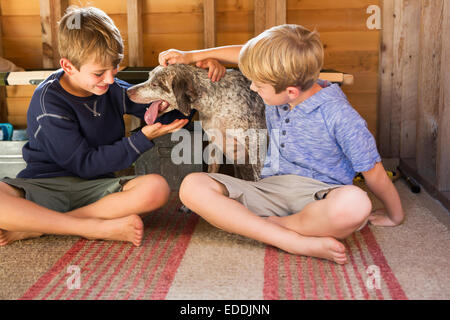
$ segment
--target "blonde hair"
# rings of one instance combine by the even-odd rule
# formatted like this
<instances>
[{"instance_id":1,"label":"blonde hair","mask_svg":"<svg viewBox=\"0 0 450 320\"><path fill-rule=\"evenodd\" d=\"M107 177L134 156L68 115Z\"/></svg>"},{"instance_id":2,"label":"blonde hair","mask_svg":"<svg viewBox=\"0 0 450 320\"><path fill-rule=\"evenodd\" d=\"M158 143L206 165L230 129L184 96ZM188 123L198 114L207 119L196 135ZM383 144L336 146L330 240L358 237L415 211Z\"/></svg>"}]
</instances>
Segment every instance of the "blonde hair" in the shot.
<instances>
[{"instance_id":1,"label":"blonde hair","mask_svg":"<svg viewBox=\"0 0 450 320\"><path fill-rule=\"evenodd\" d=\"M79 70L82 64L93 58L95 62L107 66L117 66L123 58L124 48L122 38L118 29L111 18L104 12L98 8L90 7L78 8L80 7L72 6L67 9L66 13L59 22L58 37L58 42L59 52L62 58L66 58Z\"/></svg>"},{"instance_id":2,"label":"blonde hair","mask_svg":"<svg viewBox=\"0 0 450 320\"><path fill-rule=\"evenodd\" d=\"M319 77L320 71L323 65L323 46L316 31L312 32L302 26L293 24L287 24L273 27L265 31L256 37L249 40L241 50L239 58L239 67L242 73L251 80L272 85L277 93L284 90L289 86L299 87L304 91L312 87Z\"/></svg>"}]
</instances>

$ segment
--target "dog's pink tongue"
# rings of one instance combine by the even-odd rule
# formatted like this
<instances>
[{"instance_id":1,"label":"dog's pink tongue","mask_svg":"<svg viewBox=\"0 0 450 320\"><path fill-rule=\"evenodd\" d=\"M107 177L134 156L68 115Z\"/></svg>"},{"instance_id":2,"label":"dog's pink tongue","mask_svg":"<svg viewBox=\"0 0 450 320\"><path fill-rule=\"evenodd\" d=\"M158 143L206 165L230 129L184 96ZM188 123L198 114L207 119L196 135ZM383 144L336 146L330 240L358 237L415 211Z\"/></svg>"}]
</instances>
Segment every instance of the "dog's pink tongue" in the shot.
<instances>
[{"instance_id":1,"label":"dog's pink tongue","mask_svg":"<svg viewBox=\"0 0 450 320\"><path fill-rule=\"evenodd\" d=\"M161 100L157 100L159 101L152 102L151 104L148 108L144 116L144 118L145 122L149 125L154 123L157 117L159 109L159 105L161 104Z\"/></svg>"}]
</instances>

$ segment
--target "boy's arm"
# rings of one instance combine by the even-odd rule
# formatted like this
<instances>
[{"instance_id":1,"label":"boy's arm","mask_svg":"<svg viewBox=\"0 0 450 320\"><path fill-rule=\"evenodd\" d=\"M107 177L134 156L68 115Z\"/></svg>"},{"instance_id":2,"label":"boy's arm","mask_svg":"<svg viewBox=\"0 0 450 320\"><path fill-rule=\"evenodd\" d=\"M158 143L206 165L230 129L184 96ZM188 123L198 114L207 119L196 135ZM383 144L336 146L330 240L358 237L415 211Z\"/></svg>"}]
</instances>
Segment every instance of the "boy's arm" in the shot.
<instances>
[{"instance_id":1,"label":"boy's arm","mask_svg":"<svg viewBox=\"0 0 450 320\"><path fill-rule=\"evenodd\" d=\"M236 64L238 63L239 55L242 45L231 45L229 46L217 47L208 49L187 51L182 51L174 49L170 49L159 54L159 63L164 66L166 66L169 64L189 64L208 59L214 59L218 60L223 63L229 63Z\"/></svg>"},{"instance_id":2,"label":"boy's arm","mask_svg":"<svg viewBox=\"0 0 450 320\"><path fill-rule=\"evenodd\" d=\"M370 170L362 172L366 184L376 197L381 200L385 207L386 208L374 211L369 217L370 222L374 225L383 226L395 226L401 224L403 221L405 216L397 190L388 176L381 162L377 162L374 167Z\"/></svg>"}]
</instances>

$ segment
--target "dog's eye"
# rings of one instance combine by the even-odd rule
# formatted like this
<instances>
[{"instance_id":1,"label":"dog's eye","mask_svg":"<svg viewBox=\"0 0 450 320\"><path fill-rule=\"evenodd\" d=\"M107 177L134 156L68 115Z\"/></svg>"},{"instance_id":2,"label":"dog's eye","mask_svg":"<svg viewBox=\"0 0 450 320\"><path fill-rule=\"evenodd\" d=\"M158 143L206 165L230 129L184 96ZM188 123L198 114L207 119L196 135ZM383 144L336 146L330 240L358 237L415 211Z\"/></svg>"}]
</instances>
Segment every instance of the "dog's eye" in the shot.
<instances>
[{"instance_id":1,"label":"dog's eye","mask_svg":"<svg viewBox=\"0 0 450 320\"><path fill-rule=\"evenodd\" d=\"M153 83L149 84L152 86L150 87L157 87L157 84Z\"/></svg>"}]
</instances>

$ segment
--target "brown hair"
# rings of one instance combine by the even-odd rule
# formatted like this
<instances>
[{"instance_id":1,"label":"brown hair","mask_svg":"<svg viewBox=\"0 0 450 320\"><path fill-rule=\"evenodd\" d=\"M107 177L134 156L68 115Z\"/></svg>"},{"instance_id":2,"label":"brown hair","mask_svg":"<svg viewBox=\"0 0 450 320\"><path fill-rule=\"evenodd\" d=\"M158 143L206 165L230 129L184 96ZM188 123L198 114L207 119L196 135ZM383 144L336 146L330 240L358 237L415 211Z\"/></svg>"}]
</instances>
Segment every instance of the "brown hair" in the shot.
<instances>
[{"instance_id":1,"label":"brown hair","mask_svg":"<svg viewBox=\"0 0 450 320\"><path fill-rule=\"evenodd\" d=\"M72 6L67 9L66 13L59 22L58 36L59 52L62 57L67 59L79 70L82 64L93 58L95 62L100 63L105 66L117 66L123 58L124 48L122 38L118 29L110 17L104 12L98 8L90 7L78 8L80 7Z\"/></svg>"},{"instance_id":2,"label":"brown hair","mask_svg":"<svg viewBox=\"0 0 450 320\"><path fill-rule=\"evenodd\" d=\"M265 31L256 37L249 40L241 50L239 58L239 67L243 74L249 79L272 85L275 89L276 94L282 91L289 86L299 87L304 91L310 88L317 80L323 65L323 46L316 31L312 32L302 26L293 24L287 24L273 27Z\"/></svg>"}]
</instances>

